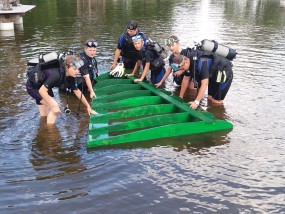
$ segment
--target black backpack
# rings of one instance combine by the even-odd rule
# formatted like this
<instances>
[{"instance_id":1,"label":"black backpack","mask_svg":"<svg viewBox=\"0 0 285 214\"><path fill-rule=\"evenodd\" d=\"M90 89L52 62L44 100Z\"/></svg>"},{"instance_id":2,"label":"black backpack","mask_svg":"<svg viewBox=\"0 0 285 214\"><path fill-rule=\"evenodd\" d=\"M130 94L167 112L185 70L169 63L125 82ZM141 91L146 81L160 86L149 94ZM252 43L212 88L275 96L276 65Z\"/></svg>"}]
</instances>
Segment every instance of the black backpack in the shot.
<instances>
[{"instance_id":1,"label":"black backpack","mask_svg":"<svg viewBox=\"0 0 285 214\"><path fill-rule=\"evenodd\" d=\"M34 66L32 66L28 67L26 74L27 74L27 77L32 84L33 86L38 88L42 85L45 80L45 77L42 71L49 69L58 69L60 72L60 60L55 59L47 62L43 62L39 63Z\"/></svg>"},{"instance_id":2,"label":"black backpack","mask_svg":"<svg viewBox=\"0 0 285 214\"><path fill-rule=\"evenodd\" d=\"M182 54L190 59L190 71L193 72L193 78L196 79L195 75L196 71L199 75L200 71L198 64L199 64L199 60L203 58L207 58L212 60L212 63L209 64L209 78L213 78L217 82L225 82L228 78L232 78L233 73L232 69L233 65L231 61L225 57L212 52L200 50L201 49L191 48L186 48L188 49L184 49Z\"/></svg>"},{"instance_id":3,"label":"black backpack","mask_svg":"<svg viewBox=\"0 0 285 214\"><path fill-rule=\"evenodd\" d=\"M33 86L39 88L45 80L44 78L45 78L42 71L49 69L58 70L60 73L61 78L63 78L65 70L64 70L63 66L63 62L68 55L72 55L75 53L72 51L66 51L68 52L56 53L58 52L53 52L45 54L41 54L36 58L34 58L28 61L27 66L28 64L28 68L26 73L28 78L31 82Z\"/></svg>"},{"instance_id":4,"label":"black backpack","mask_svg":"<svg viewBox=\"0 0 285 214\"><path fill-rule=\"evenodd\" d=\"M183 55L190 59L190 71L193 72L194 72L194 68L197 72L197 69L199 74L200 71L198 70L198 60L201 58L208 58L213 59L213 57L214 53L207 51L203 51L195 48L191 48L187 47L189 48L184 49L182 53L182 55Z\"/></svg>"},{"instance_id":5,"label":"black backpack","mask_svg":"<svg viewBox=\"0 0 285 214\"><path fill-rule=\"evenodd\" d=\"M148 48L153 50L163 59L167 58L167 54L165 48L161 46L158 42L149 38L148 38L146 42L147 49Z\"/></svg>"},{"instance_id":6,"label":"black backpack","mask_svg":"<svg viewBox=\"0 0 285 214\"><path fill-rule=\"evenodd\" d=\"M221 56L217 54L214 54L213 57L213 62L210 69L210 78L212 78L216 79L216 82L223 82L227 80L225 79L232 78L233 72L232 68L233 66L232 62L228 59L225 57ZM219 77L217 76L222 75Z\"/></svg>"}]
</instances>

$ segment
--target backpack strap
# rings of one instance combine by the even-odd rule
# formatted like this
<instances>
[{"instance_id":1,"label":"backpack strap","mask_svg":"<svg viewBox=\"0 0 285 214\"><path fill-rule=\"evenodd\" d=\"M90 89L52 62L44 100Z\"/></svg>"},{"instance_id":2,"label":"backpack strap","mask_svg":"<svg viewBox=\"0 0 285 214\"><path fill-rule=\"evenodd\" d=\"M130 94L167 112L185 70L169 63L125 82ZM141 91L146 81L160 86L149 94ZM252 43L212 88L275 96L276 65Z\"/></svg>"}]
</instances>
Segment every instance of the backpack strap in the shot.
<instances>
[{"instance_id":1,"label":"backpack strap","mask_svg":"<svg viewBox=\"0 0 285 214\"><path fill-rule=\"evenodd\" d=\"M128 40L128 35L125 31L124 33L122 33L119 39L119 43L122 49L123 49L123 48L125 44Z\"/></svg>"}]
</instances>

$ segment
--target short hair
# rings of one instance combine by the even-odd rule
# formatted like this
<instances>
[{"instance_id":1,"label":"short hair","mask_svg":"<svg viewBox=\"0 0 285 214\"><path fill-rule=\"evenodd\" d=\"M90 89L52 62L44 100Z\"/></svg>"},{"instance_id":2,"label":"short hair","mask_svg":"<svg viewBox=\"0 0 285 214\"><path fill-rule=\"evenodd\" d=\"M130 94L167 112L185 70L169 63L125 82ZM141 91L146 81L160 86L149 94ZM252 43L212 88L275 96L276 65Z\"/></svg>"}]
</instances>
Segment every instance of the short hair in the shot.
<instances>
[{"instance_id":1,"label":"short hair","mask_svg":"<svg viewBox=\"0 0 285 214\"><path fill-rule=\"evenodd\" d=\"M132 21L129 21L126 27L127 29L134 30L138 28L138 23L134 20L130 20Z\"/></svg>"},{"instance_id":2,"label":"short hair","mask_svg":"<svg viewBox=\"0 0 285 214\"><path fill-rule=\"evenodd\" d=\"M172 35L168 38L171 38L177 41L178 43L179 40L177 36L173 35Z\"/></svg>"},{"instance_id":3,"label":"short hair","mask_svg":"<svg viewBox=\"0 0 285 214\"><path fill-rule=\"evenodd\" d=\"M180 54L176 55L174 55L173 59L173 63L179 64L183 62L183 58L185 58Z\"/></svg>"}]
</instances>

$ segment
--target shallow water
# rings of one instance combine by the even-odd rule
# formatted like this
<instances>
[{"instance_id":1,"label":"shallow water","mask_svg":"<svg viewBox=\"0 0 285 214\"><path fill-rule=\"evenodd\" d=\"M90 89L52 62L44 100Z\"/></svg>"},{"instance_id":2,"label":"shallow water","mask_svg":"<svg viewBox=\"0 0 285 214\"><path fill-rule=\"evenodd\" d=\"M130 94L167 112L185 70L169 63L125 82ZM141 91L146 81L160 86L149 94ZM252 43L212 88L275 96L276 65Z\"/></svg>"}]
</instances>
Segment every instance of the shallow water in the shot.
<instances>
[{"instance_id":1,"label":"shallow water","mask_svg":"<svg viewBox=\"0 0 285 214\"><path fill-rule=\"evenodd\" d=\"M46 1L22 0L21 4L37 4L36 9L25 15L23 29L17 26L14 36L0 36L0 135L0 213L157 213L285 213L285 151L284 147L285 103L283 96L285 82L284 78L285 36L285 9L280 7L278 0L233 1L215 0L188 1L184 0L148 1L135 0L131 1ZM184 48L204 39L214 39L238 50L238 55L234 62L234 80L223 106L208 106L207 101L203 100L203 109L213 113L218 118L230 121L235 126L232 131L180 137L143 142L93 150L86 150L87 133L89 118L82 106L78 117L75 112L78 106L78 99L70 97L71 108L73 112L70 116L62 115L58 118L56 127L47 126L44 121L40 119L34 102L25 91L25 72L27 60L45 52L73 50L79 53L86 38L92 36L99 40L98 57L100 72L106 71L110 66L117 40L127 22L130 18L135 18L145 34L162 42L167 35L178 35ZM166 89L175 93L177 91L170 78L166 84ZM64 95L55 93L58 101L64 105L66 101Z\"/></svg>"}]
</instances>

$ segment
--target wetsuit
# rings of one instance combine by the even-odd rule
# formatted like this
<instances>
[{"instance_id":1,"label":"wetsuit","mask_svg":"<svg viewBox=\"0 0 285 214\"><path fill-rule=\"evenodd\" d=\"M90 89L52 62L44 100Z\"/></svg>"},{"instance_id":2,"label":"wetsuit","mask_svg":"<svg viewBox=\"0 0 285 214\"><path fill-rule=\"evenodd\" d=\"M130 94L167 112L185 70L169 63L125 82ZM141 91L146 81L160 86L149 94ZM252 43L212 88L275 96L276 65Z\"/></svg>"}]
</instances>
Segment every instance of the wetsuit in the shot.
<instances>
[{"instance_id":1,"label":"wetsuit","mask_svg":"<svg viewBox=\"0 0 285 214\"><path fill-rule=\"evenodd\" d=\"M154 84L159 83L163 77L165 73L165 68L164 66L165 64L162 58L151 48L147 46L145 47L143 47L138 56L138 60L141 60L144 68L146 63L150 63L151 77L151 82Z\"/></svg>"},{"instance_id":2,"label":"wetsuit","mask_svg":"<svg viewBox=\"0 0 285 214\"><path fill-rule=\"evenodd\" d=\"M229 60L225 58L220 56L214 55L214 58L213 63L211 69L208 91L208 95L212 96L215 100L224 100L225 97L231 85L233 79L233 75L232 64ZM218 70L223 71L219 74L223 73L220 77L218 74ZM225 78L221 78L221 76L223 77ZM225 76L222 75L227 75Z\"/></svg>"},{"instance_id":3,"label":"wetsuit","mask_svg":"<svg viewBox=\"0 0 285 214\"><path fill-rule=\"evenodd\" d=\"M135 66L139 51L137 50L136 49L133 44L132 37L126 32L120 36L117 47L117 49L121 50L121 54L125 69L127 69L132 70ZM144 34L140 32L138 32L137 35L141 35L144 41L145 44L146 42L146 38Z\"/></svg>"},{"instance_id":4,"label":"wetsuit","mask_svg":"<svg viewBox=\"0 0 285 214\"><path fill-rule=\"evenodd\" d=\"M55 97L53 93L52 88L61 86L64 82L66 84L68 89L72 90L76 90L77 89L77 85L76 78L70 77L66 77L64 76L65 72L63 72L63 76L62 74L61 76L58 68L54 69L49 69L42 71L44 76L43 83L36 86L28 79L26 83L26 88L29 95L35 99L37 104L41 106L41 100L43 99L39 93L39 88L43 85L48 89L48 93L51 97Z\"/></svg>"},{"instance_id":5,"label":"wetsuit","mask_svg":"<svg viewBox=\"0 0 285 214\"><path fill-rule=\"evenodd\" d=\"M89 74L89 76L93 87L96 82L95 78L98 77L98 72L97 61L95 57L91 58L87 55L85 51L80 54L80 58L83 60L84 64L80 69L80 76L82 76L78 78L78 88L81 89L82 89L83 86L83 92L87 92L88 90L87 86L84 80L85 79L82 79L83 76Z\"/></svg>"}]
</instances>

